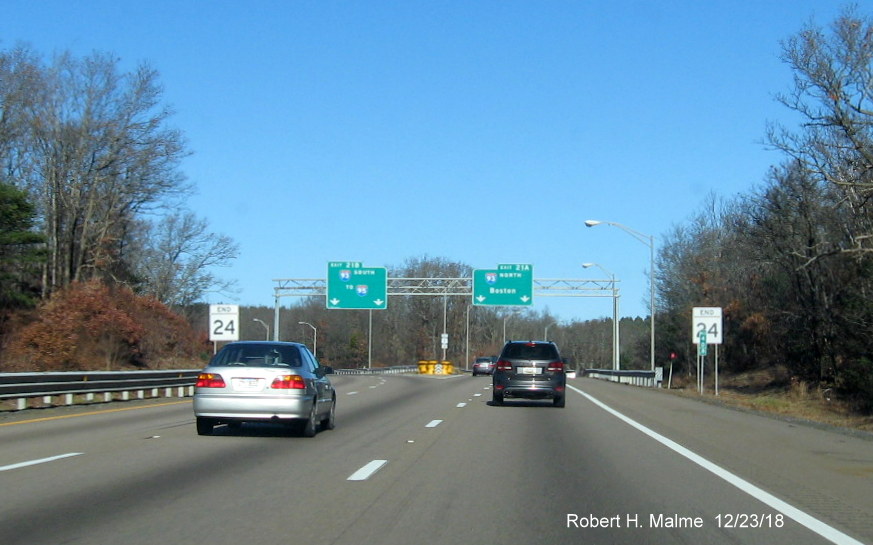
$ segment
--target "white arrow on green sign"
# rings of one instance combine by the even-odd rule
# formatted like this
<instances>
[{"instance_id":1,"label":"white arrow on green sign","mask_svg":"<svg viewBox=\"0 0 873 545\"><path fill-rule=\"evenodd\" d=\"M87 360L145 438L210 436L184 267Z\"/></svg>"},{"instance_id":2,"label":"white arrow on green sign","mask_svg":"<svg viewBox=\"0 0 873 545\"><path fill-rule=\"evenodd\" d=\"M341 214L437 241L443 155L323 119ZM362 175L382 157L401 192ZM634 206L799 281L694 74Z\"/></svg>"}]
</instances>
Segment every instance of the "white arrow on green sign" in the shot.
<instances>
[{"instance_id":1,"label":"white arrow on green sign","mask_svg":"<svg viewBox=\"0 0 873 545\"><path fill-rule=\"evenodd\" d=\"M500 264L497 269L477 269L473 271L473 304L485 306L528 306L533 304L533 267L529 264Z\"/></svg>"},{"instance_id":2,"label":"white arrow on green sign","mask_svg":"<svg viewBox=\"0 0 873 545\"><path fill-rule=\"evenodd\" d=\"M374 309L381 310L387 308L387 270L383 267L363 267L361 262L341 261L330 261L328 265L326 297L326 308L331 309Z\"/></svg>"}]
</instances>

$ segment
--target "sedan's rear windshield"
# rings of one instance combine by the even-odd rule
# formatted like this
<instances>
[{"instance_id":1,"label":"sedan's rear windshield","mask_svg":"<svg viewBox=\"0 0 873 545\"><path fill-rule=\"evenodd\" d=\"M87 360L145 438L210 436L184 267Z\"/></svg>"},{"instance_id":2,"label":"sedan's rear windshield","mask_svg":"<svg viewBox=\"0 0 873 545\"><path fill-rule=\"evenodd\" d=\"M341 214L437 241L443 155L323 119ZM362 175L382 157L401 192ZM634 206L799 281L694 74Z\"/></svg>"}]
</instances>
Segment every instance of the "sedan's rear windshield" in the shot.
<instances>
[{"instance_id":1,"label":"sedan's rear windshield","mask_svg":"<svg viewBox=\"0 0 873 545\"><path fill-rule=\"evenodd\" d=\"M544 360L548 360L553 361L559 359L559 355L555 346L551 344L540 344L514 343L505 347L502 356L507 359Z\"/></svg>"},{"instance_id":2,"label":"sedan's rear windshield","mask_svg":"<svg viewBox=\"0 0 873 545\"><path fill-rule=\"evenodd\" d=\"M245 345L226 346L214 356L209 365L216 366L234 365L255 367L264 366L277 366L298 367L302 365L299 351L294 346L283 346L250 344L252 345Z\"/></svg>"}]
</instances>

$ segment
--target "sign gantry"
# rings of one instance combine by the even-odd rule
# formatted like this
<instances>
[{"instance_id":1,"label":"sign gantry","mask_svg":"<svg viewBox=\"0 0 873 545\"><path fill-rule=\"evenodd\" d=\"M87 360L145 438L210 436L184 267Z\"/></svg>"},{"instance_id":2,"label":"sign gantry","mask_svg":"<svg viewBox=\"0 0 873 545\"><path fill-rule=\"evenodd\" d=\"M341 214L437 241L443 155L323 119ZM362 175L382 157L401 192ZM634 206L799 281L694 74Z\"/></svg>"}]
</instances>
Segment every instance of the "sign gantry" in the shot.
<instances>
[{"instance_id":1,"label":"sign gantry","mask_svg":"<svg viewBox=\"0 0 873 545\"><path fill-rule=\"evenodd\" d=\"M370 269L360 266L359 262L329 262L327 279L313 278L294 278L274 279L274 340L278 340L279 331L280 301L281 297L324 297L328 309L375 309L386 308L388 299L394 296L462 296L474 299L473 277L439 278L385 278L383 291L379 291L383 284L379 273L354 274L355 270L362 271ZM522 293L515 293L520 297L527 297L530 301L534 296L557 297L616 297L615 280L567 279L533 279L531 270L530 289ZM371 300L367 306L355 297ZM371 279L371 282L357 282L356 278ZM366 290L359 290L357 286L366 285ZM522 272L523 282L526 272ZM529 304L522 299L522 304ZM337 278L331 280L332 275Z\"/></svg>"},{"instance_id":2,"label":"sign gantry","mask_svg":"<svg viewBox=\"0 0 873 545\"><path fill-rule=\"evenodd\" d=\"M387 290L386 297L399 296L460 296L473 297L472 277L454 278L408 278L388 277L387 282ZM533 297L613 297L612 280L572 279L533 279ZM283 297L326 297L327 281L322 278L285 278L273 280L276 302Z\"/></svg>"}]
</instances>

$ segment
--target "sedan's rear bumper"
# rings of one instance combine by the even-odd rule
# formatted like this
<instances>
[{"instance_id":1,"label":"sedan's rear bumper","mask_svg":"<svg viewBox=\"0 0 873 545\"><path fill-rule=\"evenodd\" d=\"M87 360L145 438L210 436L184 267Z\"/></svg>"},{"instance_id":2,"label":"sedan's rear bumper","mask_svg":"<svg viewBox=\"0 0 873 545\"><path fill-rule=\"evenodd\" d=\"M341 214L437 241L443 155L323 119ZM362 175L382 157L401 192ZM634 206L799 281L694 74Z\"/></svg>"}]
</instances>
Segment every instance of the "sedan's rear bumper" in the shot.
<instances>
[{"instance_id":1,"label":"sedan's rear bumper","mask_svg":"<svg viewBox=\"0 0 873 545\"><path fill-rule=\"evenodd\" d=\"M234 420L253 420L304 419L309 417L312 405L312 398L300 396L248 396L195 393L193 404L194 413L196 417L201 417Z\"/></svg>"}]
</instances>

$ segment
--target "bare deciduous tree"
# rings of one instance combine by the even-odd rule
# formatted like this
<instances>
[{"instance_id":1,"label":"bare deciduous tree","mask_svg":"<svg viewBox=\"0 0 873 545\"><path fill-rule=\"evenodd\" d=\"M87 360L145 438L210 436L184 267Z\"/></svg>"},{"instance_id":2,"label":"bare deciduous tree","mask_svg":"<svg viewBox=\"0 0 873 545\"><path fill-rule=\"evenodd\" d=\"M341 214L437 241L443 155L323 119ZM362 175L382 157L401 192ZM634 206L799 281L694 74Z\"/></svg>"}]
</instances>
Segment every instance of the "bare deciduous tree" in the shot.
<instances>
[{"instance_id":1,"label":"bare deciduous tree","mask_svg":"<svg viewBox=\"0 0 873 545\"><path fill-rule=\"evenodd\" d=\"M182 133L165 125L172 111L159 105L162 92L156 71L144 65L131 73L119 73L117 58L96 53L79 61L68 54L59 55L40 72L39 93L23 114L28 129L26 160L30 164L28 184L34 194L39 195L48 243L45 289L50 292L73 281L100 276L118 259L117 252L127 224L138 213L161 204L168 198L184 193L187 189L177 164L186 154Z\"/></svg>"},{"instance_id":2,"label":"bare deciduous tree","mask_svg":"<svg viewBox=\"0 0 873 545\"><path fill-rule=\"evenodd\" d=\"M237 247L230 238L208 232L206 222L189 213L176 213L153 225L144 221L145 214L175 209L176 200L191 192L179 167L187 152L181 132L167 124L173 112L161 102L163 92L156 71L143 63L131 72L120 71L118 58L98 52L80 59L65 52L44 63L26 47L0 54L0 181L28 190L38 207L37 214L45 236L46 249L42 288L44 297L75 281L99 278L147 288L148 292L175 306L189 305L208 290L226 291L232 286L211 274L210 268L226 264L237 256ZM153 232L143 237L143 228Z\"/></svg>"},{"instance_id":3,"label":"bare deciduous tree","mask_svg":"<svg viewBox=\"0 0 873 545\"><path fill-rule=\"evenodd\" d=\"M214 267L228 266L238 255L238 247L229 237L211 232L206 221L198 218L191 212L170 214L149 228L140 257L134 261L134 274L143 280L143 290L169 306L179 308L187 307L197 301L208 291L229 292L235 283L216 277L212 271Z\"/></svg>"},{"instance_id":4,"label":"bare deciduous tree","mask_svg":"<svg viewBox=\"0 0 873 545\"><path fill-rule=\"evenodd\" d=\"M806 170L838 188L842 196L842 203L849 215L846 226L849 243L839 248L843 252L873 252L873 214L870 209L870 200L873 195L873 19L858 15L856 8L847 8L832 25L830 33L811 23L783 43L782 59L790 66L794 75L794 85L790 92L777 95L778 101L802 117L799 130L792 130L773 124L768 129L767 139L770 144L801 164Z\"/></svg>"}]
</instances>

